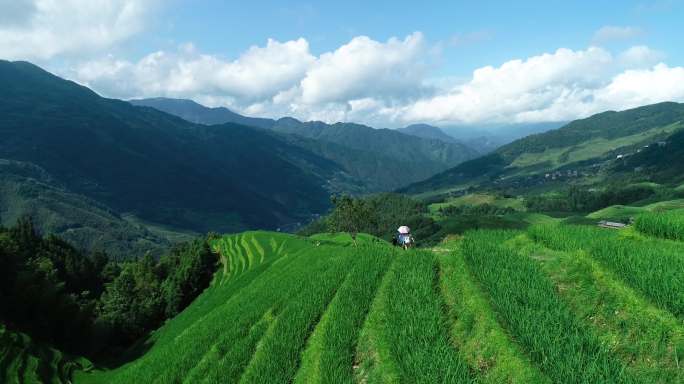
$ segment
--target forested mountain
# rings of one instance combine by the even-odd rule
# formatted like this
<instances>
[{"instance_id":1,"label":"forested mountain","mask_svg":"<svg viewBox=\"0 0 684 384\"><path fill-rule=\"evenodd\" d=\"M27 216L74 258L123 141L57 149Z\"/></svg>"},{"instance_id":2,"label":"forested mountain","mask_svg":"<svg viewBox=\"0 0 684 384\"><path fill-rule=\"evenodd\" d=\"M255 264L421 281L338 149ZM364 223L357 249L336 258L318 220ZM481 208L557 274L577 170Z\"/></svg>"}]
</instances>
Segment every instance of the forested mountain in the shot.
<instances>
[{"instance_id":1,"label":"forested mountain","mask_svg":"<svg viewBox=\"0 0 684 384\"><path fill-rule=\"evenodd\" d=\"M680 130L660 142L646 148L642 148L639 152L615 162L610 171L618 173L630 173L637 172L651 175L654 181L665 183L672 183L681 185L684 181L684 130Z\"/></svg>"},{"instance_id":2,"label":"forested mountain","mask_svg":"<svg viewBox=\"0 0 684 384\"><path fill-rule=\"evenodd\" d=\"M431 125L425 124L415 124L402 128L398 128L397 131L407 134L419 137L431 139L435 139L450 143L458 143L458 141L454 138L445 133L444 131L437 127Z\"/></svg>"},{"instance_id":3,"label":"forested mountain","mask_svg":"<svg viewBox=\"0 0 684 384\"><path fill-rule=\"evenodd\" d=\"M572 122L558 129L522 138L500 148L491 154L466 162L426 180L407 187L403 191L414 193L457 190L472 186L493 184L518 186L533 183L541 183L546 178L555 178L553 173L557 172L574 177L597 175L600 171L602 177L613 171L631 166L631 173L657 161L661 168L666 161L674 161L676 144L679 140L684 122L684 104L668 102L618 112L610 111ZM651 147L660 147L659 155L648 159L644 149ZM674 145L667 145L668 141L672 141Z\"/></svg>"},{"instance_id":4,"label":"forested mountain","mask_svg":"<svg viewBox=\"0 0 684 384\"><path fill-rule=\"evenodd\" d=\"M53 184L71 196L83 195L117 213L131 213L143 220L196 231L232 231L247 228L275 228L282 224L300 220L327 209L333 180L345 178L343 169L331 161L286 141L272 132L231 124L212 126L198 125L150 108L133 106L126 102L103 98L86 88L52 75L29 63L0 61L0 158L36 165L50 176ZM3 211L16 209L15 205Z\"/></svg>"},{"instance_id":5,"label":"forested mountain","mask_svg":"<svg viewBox=\"0 0 684 384\"><path fill-rule=\"evenodd\" d=\"M14 225L18 220L27 215L33 218L37 230L42 233L56 234L62 238L85 249L96 251L104 251L115 257L142 255L148 251L156 256L171 244L165 237L154 233L143 226L132 223L108 207L82 195L69 192L41 168L33 164L6 160L0 160L0 225L7 227Z\"/></svg>"},{"instance_id":6,"label":"forested mountain","mask_svg":"<svg viewBox=\"0 0 684 384\"><path fill-rule=\"evenodd\" d=\"M383 177L393 175L395 179L393 183L386 185L384 189L395 188L408 184L412 180L420 180L425 175L433 175L449 167L449 164L459 164L476 156L475 151L461 144L453 143L446 143L439 140L420 138L408 135L389 129L374 129L360 124L346 123L327 124L320 122L309 122L303 123L293 118L283 118L278 120L272 129L278 132L313 139L321 143L334 143L353 150L365 152L370 162L365 163L371 165L376 171L376 177Z\"/></svg>"},{"instance_id":7,"label":"forested mountain","mask_svg":"<svg viewBox=\"0 0 684 384\"><path fill-rule=\"evenodd\" d=\"M139 99L129 100L128 102L134 105L152 107L159 110L182 118L188 121L200 124L211 125L231 123L263 128L271 128L275 120L270 119L246 117L236 113L224 107L220 107L212 108L201 105L191 100L159 97L157 98Z\"/></svg>"},{"instance_id":8,"label":"forested mountain","mask_svg":"<svg viewBox=\"0 0 684 384\"><path fill-rule=\"evenodd\" d=\"M350 174L362 180L365 192L374 192L391 190L426 178L476 156L478 152L454 140L450 142L441 139L421 137L389 129L375 129L364 125L349 123L328 124L323 122L302 122L296 119L287 117L276 120L245 117L223 108L207 108L189 100L157 98L153 99L131 100L133 104L153 107L189 120L206 124L233 122L264 128L290 136L290 142L312 151L341 165Z\"/></svg>"}]
</instances>

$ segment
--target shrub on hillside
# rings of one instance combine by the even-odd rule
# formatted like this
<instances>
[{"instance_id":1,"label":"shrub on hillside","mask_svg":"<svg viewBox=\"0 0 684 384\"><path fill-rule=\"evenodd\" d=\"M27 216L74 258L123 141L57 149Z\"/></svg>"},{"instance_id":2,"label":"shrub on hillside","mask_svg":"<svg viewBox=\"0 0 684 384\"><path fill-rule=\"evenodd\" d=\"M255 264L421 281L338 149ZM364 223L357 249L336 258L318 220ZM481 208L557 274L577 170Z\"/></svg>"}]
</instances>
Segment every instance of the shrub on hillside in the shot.
<instances>
[{"instance_id":1,"label":"shrub on hillside","mask_svg":"<svg viewBox=\"0 0 684 384\"><path fill-rule=\"evenodd\" d=\"M299 232L302 235L310 235L327 231L336 232L341 231L348 232L351 228L357 232L368 233L390 241L399 225L406 225L411 228L418 241L435 233L439 230L439 226L430 218L425 216L429 209L425 203L401 194L384 193L361 198L345 197L337 198L337 202L330 214L310 224Z\"/></svg>"},{"instance_id":2,"label":"shrub on hillside","mask_svg":"<svg viewBox=\"0 0 684 384\"><path fill-rule=\"evenodd\" d=\"M525 201L526 206L530 211L543 212L589 212L598 210L613 205L624 205L648 198L654 194L653 188L645 186L632 186L623 188L617 187L609 187L600 191L585 189L577 187L572 187L565 191L560 193L532 196L527 197Z\"/></svg>"},{"instance_id":3,"label":"shrub on hillside","mask_svg":"<svg viewBox=\"0 0 684 384\"><path fill-rule=\"evenodd\" d=\"M439 209L440 215L448 217L462 215L492 215L499 216L514 213L517 211L510 207L498 207L488 203L476 205L449 206L445 207Z\"/></svg>"}]
</instances>

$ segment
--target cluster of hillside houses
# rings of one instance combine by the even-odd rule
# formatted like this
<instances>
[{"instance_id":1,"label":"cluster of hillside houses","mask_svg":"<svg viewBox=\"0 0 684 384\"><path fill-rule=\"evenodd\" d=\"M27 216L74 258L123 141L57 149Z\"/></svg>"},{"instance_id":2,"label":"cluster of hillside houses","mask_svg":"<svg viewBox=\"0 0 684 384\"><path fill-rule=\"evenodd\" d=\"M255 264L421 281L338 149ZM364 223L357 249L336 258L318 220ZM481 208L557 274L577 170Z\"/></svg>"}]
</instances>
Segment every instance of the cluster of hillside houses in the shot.
<instances>
[{"instance_id":1,"label":"cluster of hillside houses","mask_svg":"<svg viewBox=\"0 0 684 384\"><path fill-rule=\"evenodd\" d=\"M658 141L652 145L656 145L659 147L666 147L668 142L664 141ZM629 153L625 154L618 154L616 155L616 159L623 159L627 157L632 155L632 153ZM646 145L641 148L637 149L636 153L640 153L643 149L648 149L651 145L650 145Z\"/></svg>"},{"instance_id":2,"label":"cluster of hillside houses","mask_svg":"<svg viewBox=\"0 0 684 384\"><path fill-rule=\"evenodd\" d=\"M550 180L555 180L563 178L576 178L582 175L580 173L578 170L567 170L565 171L555 171L550 173L546 173L545 175L545 179Z\"/></svg>"}]
</instances>

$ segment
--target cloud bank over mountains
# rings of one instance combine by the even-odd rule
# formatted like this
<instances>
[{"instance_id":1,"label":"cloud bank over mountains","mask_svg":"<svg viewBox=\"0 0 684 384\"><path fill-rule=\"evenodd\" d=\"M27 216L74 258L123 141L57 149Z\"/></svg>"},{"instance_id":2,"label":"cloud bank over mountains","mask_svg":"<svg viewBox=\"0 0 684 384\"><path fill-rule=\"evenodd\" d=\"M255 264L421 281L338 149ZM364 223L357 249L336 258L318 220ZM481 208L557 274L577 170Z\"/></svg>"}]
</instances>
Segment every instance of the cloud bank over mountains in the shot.
<instances>
[{"instance_id":1,"label":"cloud bank over mountains","mask_svg":"<svg viewBox=\"0 0 684 384\"><path fill-rule=\"evenodd\" d=\"M392 38L382 43L365 36L356 37L334 51L315 56L304 38L283 43L271 39L263 46L253 46L233 61L197 52L192 46L184 46L173 52L158 51L134 62L109 57L79 64L70 76L108 95L125 98L158 96L187 97L212 105L222 105L250 115L276 116L291 115L305 120L356 121L382 126L395 126L418 122L441 124L565 121L610 109L618 110L661 101L684 101L684 67L672 67L660 62L661 54L644 46L636 46L615 54L603 48L591 47L584 50L559 49L553 52L475 69L467 81L448 88L440 88L428 81L431 52L424 36L418 31L402 39Z\"/></svg>"},{"instance_id":2,"label":"cloud bank over mountains","mask_svg":"<svg viewBox=\"0 0 684 384\"><path fill-rule=\"evenodd\" d=\"M288 115L305 120L350 121L390 127L422 122L444 125L461 124L566 121L610 109L619 110L660 101L684 101L684 67L665 64L665 54L640 44L617 52L601 47L611 41L627 41L644 33L640 28L608 26L600 29L593 36L591 45L583 49L560 48L554 51L477 68L459 81L441 81L433 75L440 62L439 49L458 49L458 45L431 41L421 32L379 41L367 36L357 36L331 51L314 54L306 38L284 41L273 39L251 47L237 56L229 57L201 52L190 42L173 49L151 52L136 60L110 53L114 48L141 32L156 3L130 0L54 0L16 1L0 0L4 12L0 19L0 58L37 60L50 68L51 60L62 60L68 63L57 68L59 74L91 87L105 96L127 98L162 96L188 98L213 106L225 106L246 115L277 117Z\"/></svg>"}]
</instances>

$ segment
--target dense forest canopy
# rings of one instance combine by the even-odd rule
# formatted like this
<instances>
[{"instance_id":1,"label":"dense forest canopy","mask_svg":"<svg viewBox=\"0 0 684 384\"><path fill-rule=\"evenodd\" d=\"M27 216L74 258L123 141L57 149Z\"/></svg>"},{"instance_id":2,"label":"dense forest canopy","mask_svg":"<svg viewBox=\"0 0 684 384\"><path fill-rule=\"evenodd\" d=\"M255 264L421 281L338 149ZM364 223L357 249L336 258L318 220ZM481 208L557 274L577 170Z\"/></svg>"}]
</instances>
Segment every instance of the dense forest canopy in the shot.
<instances>
[{"instance_id":1,"label":"dense forest canopy","mask_svg":"<svg viewBox=\"0 0 684 384\"><path fill-rule=\"evenodd\" d=\"M79 354L94 355L112 351L112 347L125 348L160 325L165 319L175 316L209 285L217 264L217 258L211 251L205 238L177 245L157 261L148 254L136 260L120 262L110 260L105 253L98 252L87 254L79 251L64 241L54 236L44 237L37 233L31 219L26 217L10 228L0 228L0 321L10 328L28 333L39 340L50 343L66 351Z\"/></svg>"}]
</instances>

